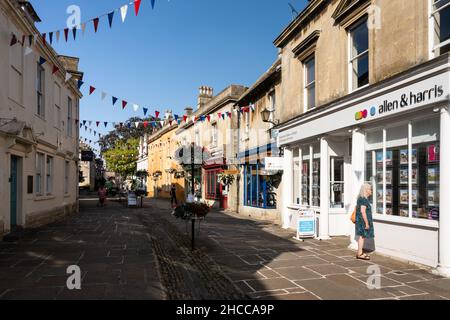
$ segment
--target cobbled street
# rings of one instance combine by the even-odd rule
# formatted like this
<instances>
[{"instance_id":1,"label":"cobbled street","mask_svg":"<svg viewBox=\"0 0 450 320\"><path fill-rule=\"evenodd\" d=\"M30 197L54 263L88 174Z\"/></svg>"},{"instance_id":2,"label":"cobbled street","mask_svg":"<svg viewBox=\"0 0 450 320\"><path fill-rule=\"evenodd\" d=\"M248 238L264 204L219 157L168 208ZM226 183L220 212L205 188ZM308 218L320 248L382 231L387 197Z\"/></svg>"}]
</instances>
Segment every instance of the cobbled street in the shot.
<instances>
[{"instance_id":1,"label":"cobbled street","mask_svg":"<svg viewBox=\"0 0 450 320\"><path fill-rule=\"evenodd\" d=\"M17 240L11 239L0 243L0 299L149 299L153 300L244 299L290 299L299 300L322 299L450 299L450 280L432 274L427 269L374 254L370 262L356 260L353 251L348 250L348 238L335 238L329 241L308 240L303 243L293 239L294 234L270 223L248 219L237 215L212 211L196 230L196 251L191 251L190 224L174 218L167 202L153 200L145 203L144 208L127 208L117 202L108 201L106 208L97 207L97 199L86 198L80 200L80 213L42 228L27 231ZM80 266L82 278L82 290L69 290L65 284L69 276L66 272L69 265ZM381 269L381 288L371 290L367 287L368 267L375 264Z\"/></svg>"}]
</instances>

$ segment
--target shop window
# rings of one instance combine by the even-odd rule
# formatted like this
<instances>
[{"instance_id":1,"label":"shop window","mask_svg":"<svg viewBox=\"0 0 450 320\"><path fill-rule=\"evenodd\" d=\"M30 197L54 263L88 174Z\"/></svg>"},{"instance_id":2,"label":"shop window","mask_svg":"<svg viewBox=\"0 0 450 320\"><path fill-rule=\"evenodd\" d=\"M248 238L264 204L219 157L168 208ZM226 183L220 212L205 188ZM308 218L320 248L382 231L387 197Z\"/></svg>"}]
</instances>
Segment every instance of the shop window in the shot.
<instances>
[{"instance_id":1,"label":"shop window","mask_svg":"<svg viewBox=\"0 0 450 320\"><path fill-rule=\"evenodd\" d=\"M272 209L276 208L276 197L275 188L273 187L272 178L271 176L265 175L260 170L261 165L258 164L254 165L246 165L244 171L244 184L245 188L244 197L244 205L246 206Z\"/></svg>"},{"instance_id":2,"label":"shop window","mask_svg":"<svg viewBox=\"0 0 450 320\"><path fill-rule=\"evenodd\" d=\"M332 157L330 160L330 204L332 208L343 208L344 206L344 157Z\"/></svg>"},{"instance_id":3,"label":"shop window","mask_svg":"<svg viewBox=\"0 0 450 320\"><path fill-rule=\"evenodd\" d=\"M367 21L368 20L364 19L357 24L349 30L350 38L350 74L350 78L351 90L354 90L369 84L369 41Z\"/></svg>"},{"instance_id":4,"label":"shop window","mask_svg":"<svg viewBox=\"0 0 450 320\"><path fill-rule=\"evenodd\" d=\"M408 146L408 126L402 126L386 129L386 140L383 142L386 148L368 151L366 155L366 181L370 181L374 187L374 197L373 201L376 213L381 214L435 220L439 220L439 142L438 137L439 123L434 119L430 119L411 123L411 147Z\"/></svg>"},{"instance_id":5,"label":"shop window","mask_svg":"<svg viewBox=\"0 0 450 320\"><path fill-rule=\"evenodd\" d=\"M450 51L450 0L432 0L432 8L431 17L432 23L430 27L434 33L434 41L432 51L435 56L441 55L445 53Z\"/></svg>"}]
</instances>

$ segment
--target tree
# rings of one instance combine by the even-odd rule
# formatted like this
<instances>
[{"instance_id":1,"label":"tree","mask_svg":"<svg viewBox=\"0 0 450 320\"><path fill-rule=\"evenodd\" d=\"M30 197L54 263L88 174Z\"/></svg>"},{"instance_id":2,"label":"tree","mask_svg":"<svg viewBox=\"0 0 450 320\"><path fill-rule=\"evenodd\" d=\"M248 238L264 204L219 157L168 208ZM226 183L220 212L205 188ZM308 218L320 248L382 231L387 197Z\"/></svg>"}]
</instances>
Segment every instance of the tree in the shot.
<instances>
[{"instance_id":1,"label":"tree","mask_svg":"<svg viewBox=\"0 0 450 320\"><path fill-rule=\"evenodd\" d=\"M130 176L133 176L137 168L138 152L139 140L137 139L132 138L125 140L120 140L116 141L114 147L104 152L104 156L108 170L116 173L121 175L125 179Z\"/></svg>"},{"instance_id":2,"label":"tree","mask_svg":"<svg viewBox=\"0 0 450 320\"><path fill-rule=\"evenodd\" d=\"M146 134L150 135L157 129L161 127L159 118L157 119L153 117L148 118L144 119L137 117L132 117L121 126L120 125L116 125L114 130L103 136L99 139L99 143L102 154L108 150L113 149L118 141L126 141L130 139L138 139ZM144 127L141 123L145 121L149 121L147 127ZM135 122L139 122L140 124L136 129Z\"/></svg>"}]
</instances>

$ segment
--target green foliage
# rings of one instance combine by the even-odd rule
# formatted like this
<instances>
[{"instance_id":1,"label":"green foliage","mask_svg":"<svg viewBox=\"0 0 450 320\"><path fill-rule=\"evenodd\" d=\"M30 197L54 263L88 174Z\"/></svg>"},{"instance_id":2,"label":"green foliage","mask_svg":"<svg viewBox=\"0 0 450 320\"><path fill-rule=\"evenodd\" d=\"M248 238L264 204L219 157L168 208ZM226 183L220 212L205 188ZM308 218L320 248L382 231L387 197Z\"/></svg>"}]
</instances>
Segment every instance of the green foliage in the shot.
<instances>
[{"instance_id":1,"label":"green foliage","mask_svg":"<svg viewBox=\"0 0 450 320\"><path fill-rule=\"evenodd\" d=\"M117 173L126 178L133 175L136 171L137 167L138 153L138 149L139 143L138 139L131 138L127 140L122 140L116 141L114 147L104 152L104 158L105 158L108 170Z\"/></svg>"}]
</instances>

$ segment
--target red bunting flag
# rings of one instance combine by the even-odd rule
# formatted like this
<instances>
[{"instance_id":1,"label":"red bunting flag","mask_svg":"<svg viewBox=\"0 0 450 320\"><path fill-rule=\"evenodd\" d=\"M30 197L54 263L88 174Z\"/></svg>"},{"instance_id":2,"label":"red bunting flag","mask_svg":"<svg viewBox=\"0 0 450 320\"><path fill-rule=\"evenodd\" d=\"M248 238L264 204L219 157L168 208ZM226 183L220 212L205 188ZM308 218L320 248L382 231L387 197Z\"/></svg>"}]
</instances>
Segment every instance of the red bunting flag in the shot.
<instances>
[{"instance_id":1,"label":"red bunting flag","mask_svg":"<svg viewBox=\"0 0 450 320\"><path fill-rule=\"evenodd\" d=\"M171 126L173 121L171 119L169 122L170 127Z\"/></svg>"},{"instance_id":2,"label":"red bunting flag","mask_svg":"<svg viewBox=\"0 0 450 320\"><path fill-rule=\"evenodd\" d=\"M96 126L98 127L100 123L100 121L96 121Z\"/></svg>"},{"instance_id":3,"label":"red bunting flag","mask_svg":"<svg viewBox=\"0 0 450 320\"><path fill-rule=\"evenodd\" d=\"M159 111L155 111L156 118L158 118L160 114L160 112Z\"/></svg>"},{"instance_id":4,"label":"red bunting flag","mask_svg":"<svg viewBox=\"0 0 450 320\"><path fill-rule=\"evenodd\" d=\"M90 95L97 89L95 87L91 86L90 85L89 95Z\"/></svg>"},{"instance_id":5,"label":"red bunting flag","mask_svg":"<svg viewBox=\"0 0 450 320\"><path fill-rule=\"evenodd\" d=\"M99 23L99 19L98 17L94 19L93 18L94 28L95 32L97 32Z\"/></svg>"},{"instance_id":6,"label":"red bunting flag","mask_svg":"<svg viewBox=\"0 0 450 320\"><path fill-rule=\"evenodd\" d=\"M68 36L69 30L67 27L65 30L64 28L64 32L66 43L68 40Z\"/></svg>"},{"instance_id":7,"label":"red bunting flag","mask_svg":"<svg viewBox=\"0 0 450 320\"><path fill-rule=\"evenodd\" d=\"M54 64L52 73L53 75L59 71L59 68L55 65Z\"/></svg>"},{"instance_id":8,"label":"red bunting flag","mask_svg":"<svg viewBox=\"0 0 450 320\"><path fill-rule=\"evenodd\" d=\"M144 128L147 128L148 124L148 121L144 121L143 125L144 123Z\"/></svg>"},{"instance_id":9,"label":"red bunting flag","mask_svg":"<svg viewBox=\"0 0 450 320\"><path fill-rule=\"evenodd\" d=\"M231 112L227 112L228 117L231 118L232 117L232 113Z\"/></svg>"},{"instance_id":10,"label":"red bunting flag","mask_svg":"<svg viewBox=\"0 0 450 320\"><path fill-rule=\"evenodd\" d=\"M138 15L141 3L141 0L135 0L134 3L135 9L135 13L137 17Z\"/></svg>"},{"instance_id":11,"label":"red bunting flag","mask_svg":"<svg viewBox=\"0 0 450 320\"><path fill-rule=\"evenodd\" d=\"M186 122L187 118L187 116L185 114L183 117L184 122Z\"/></svg>"},{"instance_id":12,"label":"red bunting flag","mask_svg":"<svg viewBox=\"0 0 450 320\"><path fill-rule=\"evenodd\" d=\"M124 110L127 104L127 102L123 100L122 103L122 107Z\"/></svg>"},{"instance_id":13,"label":"red bunting flag","mask_svg":"<svg viewBox=\"0 0 450 320\"><path fill-rule=\"evenodd\" d=\"M221 117L222 113L219 112L218 115L219 119Z\"/></svg>"},{"instance_id":14,"label":"red bunting flag","mask_svg":"<svg viewBox=\"0 0 450 320\"><path fill-rule=\"evenodd\" d=\"M211 118L210 114L209 116L208 114L206 117L208 121L209 123L211 119Z\"/></svg>"}]
</instances>

